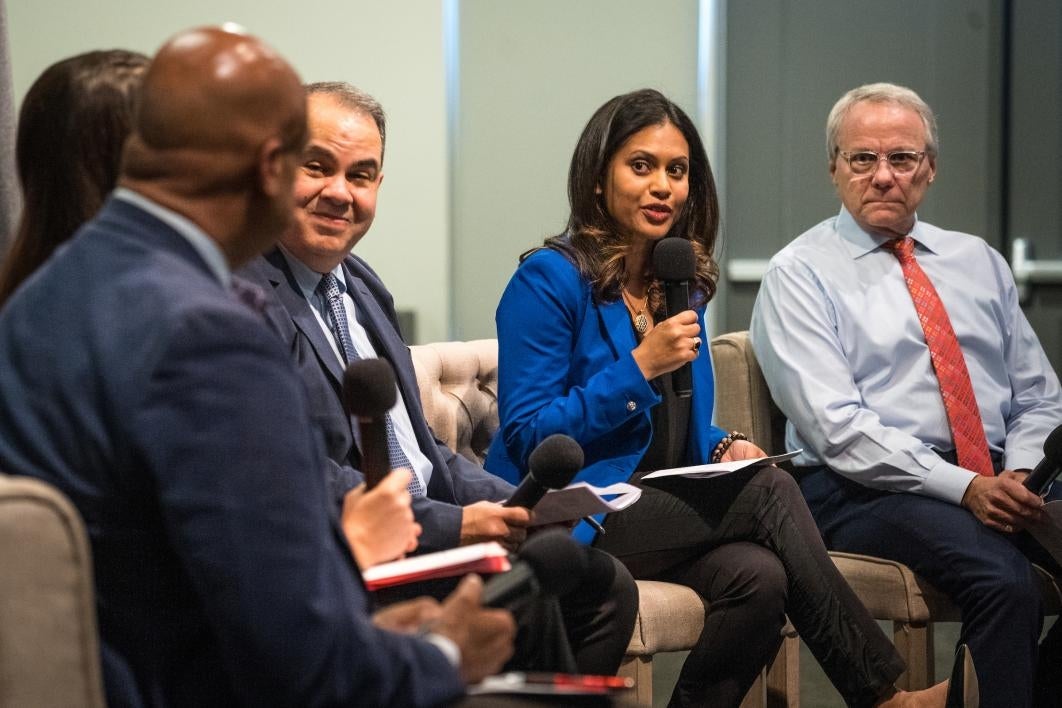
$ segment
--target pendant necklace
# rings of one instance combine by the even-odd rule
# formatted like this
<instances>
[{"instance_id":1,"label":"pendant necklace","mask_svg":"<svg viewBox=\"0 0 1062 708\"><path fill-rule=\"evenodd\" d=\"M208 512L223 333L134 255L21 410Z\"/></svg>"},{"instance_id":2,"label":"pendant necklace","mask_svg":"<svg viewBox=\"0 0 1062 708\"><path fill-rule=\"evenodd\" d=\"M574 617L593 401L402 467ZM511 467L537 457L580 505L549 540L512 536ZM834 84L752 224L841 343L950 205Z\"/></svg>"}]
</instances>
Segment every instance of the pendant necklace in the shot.
<instances>
[{"instance_id":1,"label":"pendant necklace","mask_svg":"<svg viewBox=\"0 0 1062 708\"><path fill-rule=\"evenodd\" d=\"M621 293L625 302L633 317L633 325L639 335L644 335L649 326L649 320L645 313L648 299L648 292L644 299L640 308L636 306L632 303L626 288L622 288Z\"/></svg>"}]
</instances>

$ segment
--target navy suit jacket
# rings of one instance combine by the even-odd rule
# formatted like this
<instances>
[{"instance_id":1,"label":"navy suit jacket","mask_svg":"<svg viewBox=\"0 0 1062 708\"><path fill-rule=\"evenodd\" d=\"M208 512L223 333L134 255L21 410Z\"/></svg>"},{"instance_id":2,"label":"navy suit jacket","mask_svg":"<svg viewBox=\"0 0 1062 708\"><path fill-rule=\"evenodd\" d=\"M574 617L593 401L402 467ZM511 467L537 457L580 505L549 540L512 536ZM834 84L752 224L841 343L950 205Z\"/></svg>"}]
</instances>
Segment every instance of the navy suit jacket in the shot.
<instances>
[{"instance_id":1,"label":"navy suit jacket","mask_svg":"<svg viewBox=\"0 0 1062 708\"><path fill-rule=\"evenodd\" d=\"M371 625L369 600L333 516L324 477L305 472L323 465L319 442L305 425L309 411L304 391L282 347L258 314L229 294L183 237L133 204L115 199L18 291L0 314L0 470L42 478L70 496L84 518L92 544L104 680L110 706L208 706L434 705L462 694L460 679L441 652L419 638L382 631Z\"/></svg>"},{"instance_id":2,"label":"navy suit jacket","mask_svg":"<svg viewBox=\"0 0 1062 708\"><path fill-rule=\"evenodd\" d=\"M413 500L414 514L423 528L417 553L454 548L459 544L462 506L485 500L498 501L510 496L514 487L455 452L434 437L423 414L412 360L407 346L400 335L392 296L374 271L361 259L352 255L344 260L343 267L347 289L355 304L359 321L369 334L378 355L391 363L421 450L433 464L426 497ZM280 251L276 249L243 268L238 274L262 288L271 301L266 310L267 318L281 337L309 394L312 418L324 434L334 489L340 493L361 482L358 425L343 411L341 395L343 368Z\"/></svg>"}]
</instances>

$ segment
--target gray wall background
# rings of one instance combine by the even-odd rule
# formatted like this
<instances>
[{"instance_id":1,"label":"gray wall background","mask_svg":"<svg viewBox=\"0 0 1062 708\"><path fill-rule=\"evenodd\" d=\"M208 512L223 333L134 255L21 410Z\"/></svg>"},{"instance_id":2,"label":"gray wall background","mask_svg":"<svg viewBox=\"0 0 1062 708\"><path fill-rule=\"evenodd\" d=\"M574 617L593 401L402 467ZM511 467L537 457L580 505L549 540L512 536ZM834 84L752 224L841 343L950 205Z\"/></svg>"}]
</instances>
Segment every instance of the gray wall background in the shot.
<instances>
[{"instance_id":1,"label":"gray wall background","mask_svg":"<svg viewBox=\"0 0 1062 708\"><path fill-rule=\"evenodd\" d=\"M14 162L14 138L15 132L14 93L11 81L10 59L8 49L8 36L6 0L0 0L0 259L5 253L15 227L17 214L20 208L17 181Z\"/></svg>"},{"instance_id":2,"label":"gray wall background","mask_svg":"<svg viewBox=\"0 0 1062 708\"><path fill-rule=\"evenodd\" d=\"M595 110L612 96L645 86L657 87L694 116L697 98L697 1L687 0L654 4L650 13L642 0L540 0L517 3L488 0L463 0L460 4L460 46L457 130L454 143L453 245L455 338L495 337L494 311L501 293L516 266L518 255L564 228L568 213L566 183L569 161L580 131Z\"/></svg>"},{"instance_id":3,"label":"gray wall background","mask_svg":"<svg viewBox=\"0 0 1062 708\"><path fill-rule=\"evenodd\" d=\"M127 0L6 0L9 45L16 101L45 66L78 51L118 45L151 53L168 36L182 27L234 19L268 40L289 57L306 80L346 79L377 95L390 115L388 155L377 223L358 249L392 286L398 307L416 313L415 342L494 336L493 310L521 252L563 227L566 216L565 174L575 139L593 110L612 95L642 86L656 86L671 96L699 121L723 193L722 259L766 259L790 239L839 209L827 175L822 136L826 112L844 89L879 79L906 84L920 92L939 113L942 141L938 178L920 213L923 219L983 236L1006 253L1015 235L1032 238L1037 257L1058 259L1062 251L1062 2L1047 0L676 0L650 4L633 0L410 0L402 3L320 0L309 17L297 7L234 0L198 0L159 5ZM1057 367L1062 364L1062 287L1040 287L1033 290L1028 312ZM711 321L716 332L746 328L756 285L724 283ZM701 25L707 16L719 17L718 32L705 35ZM717 52L703 71L705 46L718 44ZM710 100L713 87L720 89L718 106Z\"/></svg>"},{"instance_id":4,"label":"gray wall background","mask_svg":"<svg viewBox=\"0 0 1062 708\"><path fill-rule=\"evenodd\" d=\"M249 0L184 0L175 4L138 0L6 0L15 97L20 100L36 77L53 62L85 50L121 47L152 54L170 36L184 28L233 20L266 40L287 57L305 81L348 80L378 97L388 114L388 142L376 224L358 248L391 287L398 307L417 311L417 340L432 341L449 339L449 171L447 164L444 3L437 0L382 2L366 0L317 0L312 4L256 2Z\"/></svg>"},{"instance_id":5,"label":"gray wall background","mask_svg":"<svg viewBox=\"0 0 1062 708\"><path fill-rule=\"evenodd\" d=\"M824 127L829 108L848 88L880 80L906 85L918 92L937 112L942 152L938 160L938 177L919 210L919 217L944 227L983 236L999 249L1001 242L999 191L1002 153L1000 95L1002 72L1003 3L991 0L894 0L888 3L818 0L813 3L756 0L729 3L728 22L727 167L727 254L739 258L767 258L805 230L838 212L840 206L828 176ZM730 286L726 296L726 329L746 328L757 288L756 284Z\"/></svg>"}]
</instances>

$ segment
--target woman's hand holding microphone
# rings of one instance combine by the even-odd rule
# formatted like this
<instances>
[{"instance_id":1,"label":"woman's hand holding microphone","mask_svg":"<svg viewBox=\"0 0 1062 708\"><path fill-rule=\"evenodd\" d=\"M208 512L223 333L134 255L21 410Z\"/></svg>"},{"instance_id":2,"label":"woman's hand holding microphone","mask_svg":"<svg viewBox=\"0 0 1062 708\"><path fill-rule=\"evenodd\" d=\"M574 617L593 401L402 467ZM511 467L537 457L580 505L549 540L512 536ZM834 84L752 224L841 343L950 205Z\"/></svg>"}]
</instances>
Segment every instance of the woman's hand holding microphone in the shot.
<instances>
[{"instance_id":1,"label":"woman's hand holding microphone","mask_svg":"<svg viewBox=\"0 0 1062 708\"><path fill-rule=\"evenodd\" d=\"M701 345L700 330L697 314L692 310L686 310L656 324L648 331L640 344L633 350L632 355L646 380L652 380L663 374L674 371L687 362L692 362L697 356Z\"/></svg>"}]
</instances>

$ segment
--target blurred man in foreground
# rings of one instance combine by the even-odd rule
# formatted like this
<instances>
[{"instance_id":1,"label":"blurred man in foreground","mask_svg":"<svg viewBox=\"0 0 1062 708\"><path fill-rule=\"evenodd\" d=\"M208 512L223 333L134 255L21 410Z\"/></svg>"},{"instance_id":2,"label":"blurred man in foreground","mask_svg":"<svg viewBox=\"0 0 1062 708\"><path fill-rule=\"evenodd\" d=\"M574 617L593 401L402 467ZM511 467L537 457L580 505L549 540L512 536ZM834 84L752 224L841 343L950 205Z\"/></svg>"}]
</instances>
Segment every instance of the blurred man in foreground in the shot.
<instances>
[{"instance_id":1,"label":"blurred man in foreground","mask_svg":"<svg viewBox=\"0 0 1062 708\"><path fill-rule=\"evenodd\" d=\"M104 678L109 705L435 705L460 697L465 684L497 670L511 652L514 624L507 612L479 608L479 581L470 578L442 606L426 600L388 610L373 625L368 598L320 476L306 472L323 466L317 440L309 433L307 397L284 352L256 310L262 295L230 290L230 270L266 250L291 220L293 176L306 136L304 91L291 67L263 43L240 32L207 28L180 33L160 49L144 79L140 111L126 149L119 188L101 212L7 304L0 319L0 468L50 481L71 498L85 519L93 550ZM416 531L408 514L395 513L388 538L368 541L372 557L395 555L410 547ZM409 503L402 486L389 485L352 500L349 516L361 505L398 509Z\"/></svg>"}]
</instances>

